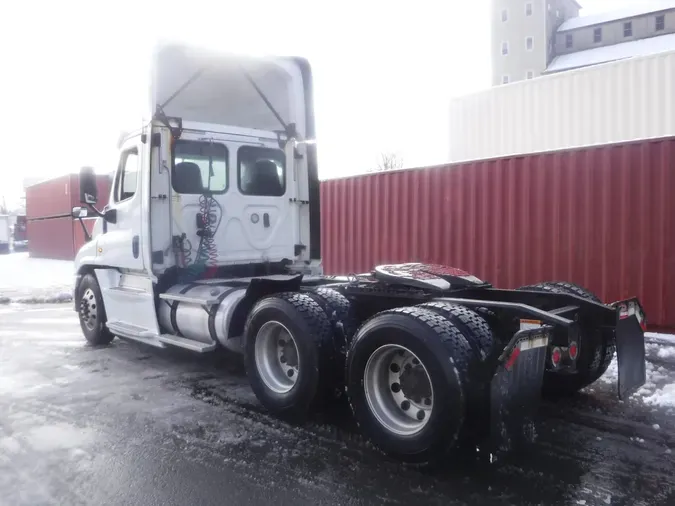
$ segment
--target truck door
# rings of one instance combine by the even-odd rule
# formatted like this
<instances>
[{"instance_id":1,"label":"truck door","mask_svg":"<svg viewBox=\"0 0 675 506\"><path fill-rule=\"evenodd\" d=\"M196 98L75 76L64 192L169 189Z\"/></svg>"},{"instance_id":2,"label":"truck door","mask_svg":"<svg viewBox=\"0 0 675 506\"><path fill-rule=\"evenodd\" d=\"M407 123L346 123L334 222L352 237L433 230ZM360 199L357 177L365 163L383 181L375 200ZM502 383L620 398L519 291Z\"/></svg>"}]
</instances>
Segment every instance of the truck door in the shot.
<instances>
[{"instance_id":1,"label":"truck door","mask_svg":"<svg viewBox=\"0 0 675 506\"><path fill-rule=\"evenodd\" d=\"M295 184L292 169L287 162L284 151L278 148L249 145L242 145L236 151L236 176L237 190L232 197L238 201L242 213L241 220L245 240L241 242L242 251L238 253L243 256L249 255L253 258L275 261L285 258L291 260L295 258L294 245L297 241L297 219L292 214L291 197L296 197Z\"/></svg>"},{"instance_id":2,"label":"truck door","mask_svg":"<svg viewBox=\"0 0 675 506\"><path fill-rule=\"evenodd\" d=\"M104 233L98 238L98 256L104 256L104 264L130 271L145 271L142 235L142 200L141 181L142 151L139 136L127 140L122 147L107 209L116 211L116 221L104 223Z\"/></svg>"}]
</instances>

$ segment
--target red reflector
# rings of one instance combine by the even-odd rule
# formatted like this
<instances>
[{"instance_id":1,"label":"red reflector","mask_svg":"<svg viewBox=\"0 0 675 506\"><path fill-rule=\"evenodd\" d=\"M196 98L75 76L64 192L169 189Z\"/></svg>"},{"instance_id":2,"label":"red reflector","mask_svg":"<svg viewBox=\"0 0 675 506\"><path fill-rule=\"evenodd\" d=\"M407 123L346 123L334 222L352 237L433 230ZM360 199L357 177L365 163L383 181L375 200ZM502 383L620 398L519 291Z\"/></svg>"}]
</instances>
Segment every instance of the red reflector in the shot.
<instances>
[{"instance_id":1,"label":"red reflector","mask_svg":"<svg viewBox=\"0 0 675 506\"><path fill-rule=\"evenodd\" d=\"M508 370L510 370L518 357L520 353L520 348L516 347L511 354L504 367Z\"/></svg>"},{"instance_id":2,"label":"red reflector","mask_svg":"<svg viewBox=\"0 0 675 506\"><path fill-rule=\"evenodd\" d=\"M572 342L569 347L569 356L572 360L576 360L577 358L578 352L578 348L576 342Z\"/></svg>"},{"instance_id":3,"label":"red reflector","mask_svg":"<svg viewBox=\"0 0 675 506\"><path fill-rule=\"evenodd\" d=\"M557 347L552 350L551 357L552 364L557 367L560 363L562 356L561 350Z\"/></svg>"}]
</instances>

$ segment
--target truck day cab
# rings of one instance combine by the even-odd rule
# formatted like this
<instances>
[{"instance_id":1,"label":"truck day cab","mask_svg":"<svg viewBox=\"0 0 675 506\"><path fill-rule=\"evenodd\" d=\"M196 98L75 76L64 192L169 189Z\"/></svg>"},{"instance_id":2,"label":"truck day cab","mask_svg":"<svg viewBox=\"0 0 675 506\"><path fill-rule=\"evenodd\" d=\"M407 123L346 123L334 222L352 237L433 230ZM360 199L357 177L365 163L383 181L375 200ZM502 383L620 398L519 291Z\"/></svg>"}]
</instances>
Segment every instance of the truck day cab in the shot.
<instances>
[{"instance_id":1,"label":"truck day cab","mask_svg":"<svg viewBox=\"0 0 675 506\"><path fill-rule=\"evenodd\" d=\"M402 461L422 463L435 461L468 440L507 449L529 440L539 397L569 395L597 380L606 371L616 351L619 356L618 396L624 397L645 383L644 312L636 298L607 304L577 285L557 281L514 290L499 289L457 268L416 263L378 266L368 273L348 277L322 276L319 195L310 66L302 58L254 58L215 53L177 45L164 45L154 54L151 90L143 126L123 139L108 206L98 211L94 171L83 167L80 178L82 208L73 209L75 219L92 212L99 216L92 235L76 256L75 306L85 338L94 345L108 344L117 336L160 348L179 347L203 354L221 348L243 354L250 385L262 405L276 415L298 420L345 394L362 431L380 450Z\"/></svg>"}]
</instances>

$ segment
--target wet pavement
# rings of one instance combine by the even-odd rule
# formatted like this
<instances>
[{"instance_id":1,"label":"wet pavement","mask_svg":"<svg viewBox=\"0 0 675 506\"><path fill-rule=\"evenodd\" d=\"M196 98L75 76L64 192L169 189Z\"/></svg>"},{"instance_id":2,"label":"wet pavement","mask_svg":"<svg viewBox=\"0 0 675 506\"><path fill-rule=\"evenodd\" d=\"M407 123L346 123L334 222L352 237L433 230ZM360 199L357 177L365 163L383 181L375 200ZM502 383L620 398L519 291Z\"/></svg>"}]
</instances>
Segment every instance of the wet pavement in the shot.
<instances>
[{"instance_id":1,"label":"wet pavement","mask_svg":"<svg viewBox=\"0 0 675 506\"><path fill-rule=\"evenodd\" d=\"M197 357L188 353L152 349L117 339L106 349L86 346L70 304L54 306L0 307L0 505L16 506L101 504L110 505L167 505L263 504L290 505L455 504L486 505L494 504L675 505L675 417L669 408L646 405L639 399L617 402L610 383L601 381L590 390L562 403L543 405L539 441L527 456L491 463L465 456L449 458L445 468L431 472L407 468L382 456L356 433L345 405L337 404L327 413L299 428L266 415L248 387L240 360L229 355ZM671 345L651 343L660 348L650 355L650 363L661 372L661 377L675 378L675 353L661 353Z\"/></svg>"}]
</instances>

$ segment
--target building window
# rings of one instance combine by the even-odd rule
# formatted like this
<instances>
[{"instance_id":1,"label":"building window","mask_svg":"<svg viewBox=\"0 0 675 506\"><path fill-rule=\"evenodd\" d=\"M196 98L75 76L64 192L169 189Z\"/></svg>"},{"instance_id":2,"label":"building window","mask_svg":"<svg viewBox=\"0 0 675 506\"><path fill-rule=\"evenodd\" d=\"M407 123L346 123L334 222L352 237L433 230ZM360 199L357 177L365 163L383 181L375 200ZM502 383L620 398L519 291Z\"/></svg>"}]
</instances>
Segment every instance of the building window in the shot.
<instances>
[{"instance_id":1,"label":"building window","mask_svg":"<svg viewBox=\"0 0 675 506\"><path fill-rule=\"evenodd\" d=\"M556 18L558 18L559 19L561 15L560 12L560 10L558 9L556 9Z\"/></svg>"},{"instance_id":2,"label":"building window","mask_svg":"<svg viewBox=\"0 0 675 506\"><path fill-rule=\"evenodd\" d=\"M509 77L508 75L504 75L503 77L502 75L502 84L508 84L509 82Z\"/></svg>"},{"instance_id":3,"label":"building window","mask_svg":"<svg viewBox=\"0 0 675 506\"><path fill-rule=\"evenodd\" d=\"M600 27L594 29L594 43L598 43L602 41L602 28Z\"/></svg>"},{"instance_id":4,"label":"building window","mask_svg":"<svg viewBox=\"0 0 675 506\"><path fill-rule=\"evenodd\" d=\"M533 79L534 75L534 72L532 70L528 70L526 73L526 79L529 79L527 80Z\"/></svg>"},{"instance_id":5,"label":"building window","mask_svg":"<svg viewBox=\"0 0 675 506\"><path fill-rule=\"evenodd\" d=\"M661 31L665 29L665 15L658 15L660 16L656 16L655 30L657 31Z\"/></svg>"},{"instance_id":6,"label":"building window","mask_svg":"<svg viewBox=\"0 0 675 506\"><path fill-rule=\"evenodd\" d=\"M625 22L624 25L624 37L631 37L633 34L632 26L632 22Z\"/></svg>"},{"instance_id":7,"label":"building window","mask_svg":"<svg viewBox=\"0 0 675 506\"><path fill-rule=\"evenodd\" d=\"M565 42L565 46L567 49L571 49L573 46L573 34L568 34L570 33L566 34Z\"/></svg>"},{"instance_id":8,"label":"building window","mask_svg":"<svg viewBox=\"0 0 675 506\"><path fill-rule=\"evenodd\" d=\"M501 12L501 20L502 22L506 22L508 19L508 11L507 9L503 9Z\"/></svg>"},{"instance_id":9,"label":"building window","mask_svg":"<svg viewBox=\"0 0 675 506\"><path fill-rule=\"evenodd\" d=\"M508 42L502 42L501 50L501 54L504 55L508 55L509 50L508 46Z\"/></svg>"},{"instance_id":10,"label":"building window","mask_svg":"<svg viewBox=\"0 0 675 506\"><path fill-rule=\"evenodd\" d=\"M530 36L526 38L526 50L531 51L533 50L533 37Z\"/></svg>"},{"instance_id":11,"label":"building window","mask_svg":"<svg viewBox=\"0 0 675 506\"><path fill-rule=\"evenodd\" d=\"M529 2L525 4L525 12L526 16L531 16L533 13L533 6L531 2Z\"/></svg>"}]
</instances>

